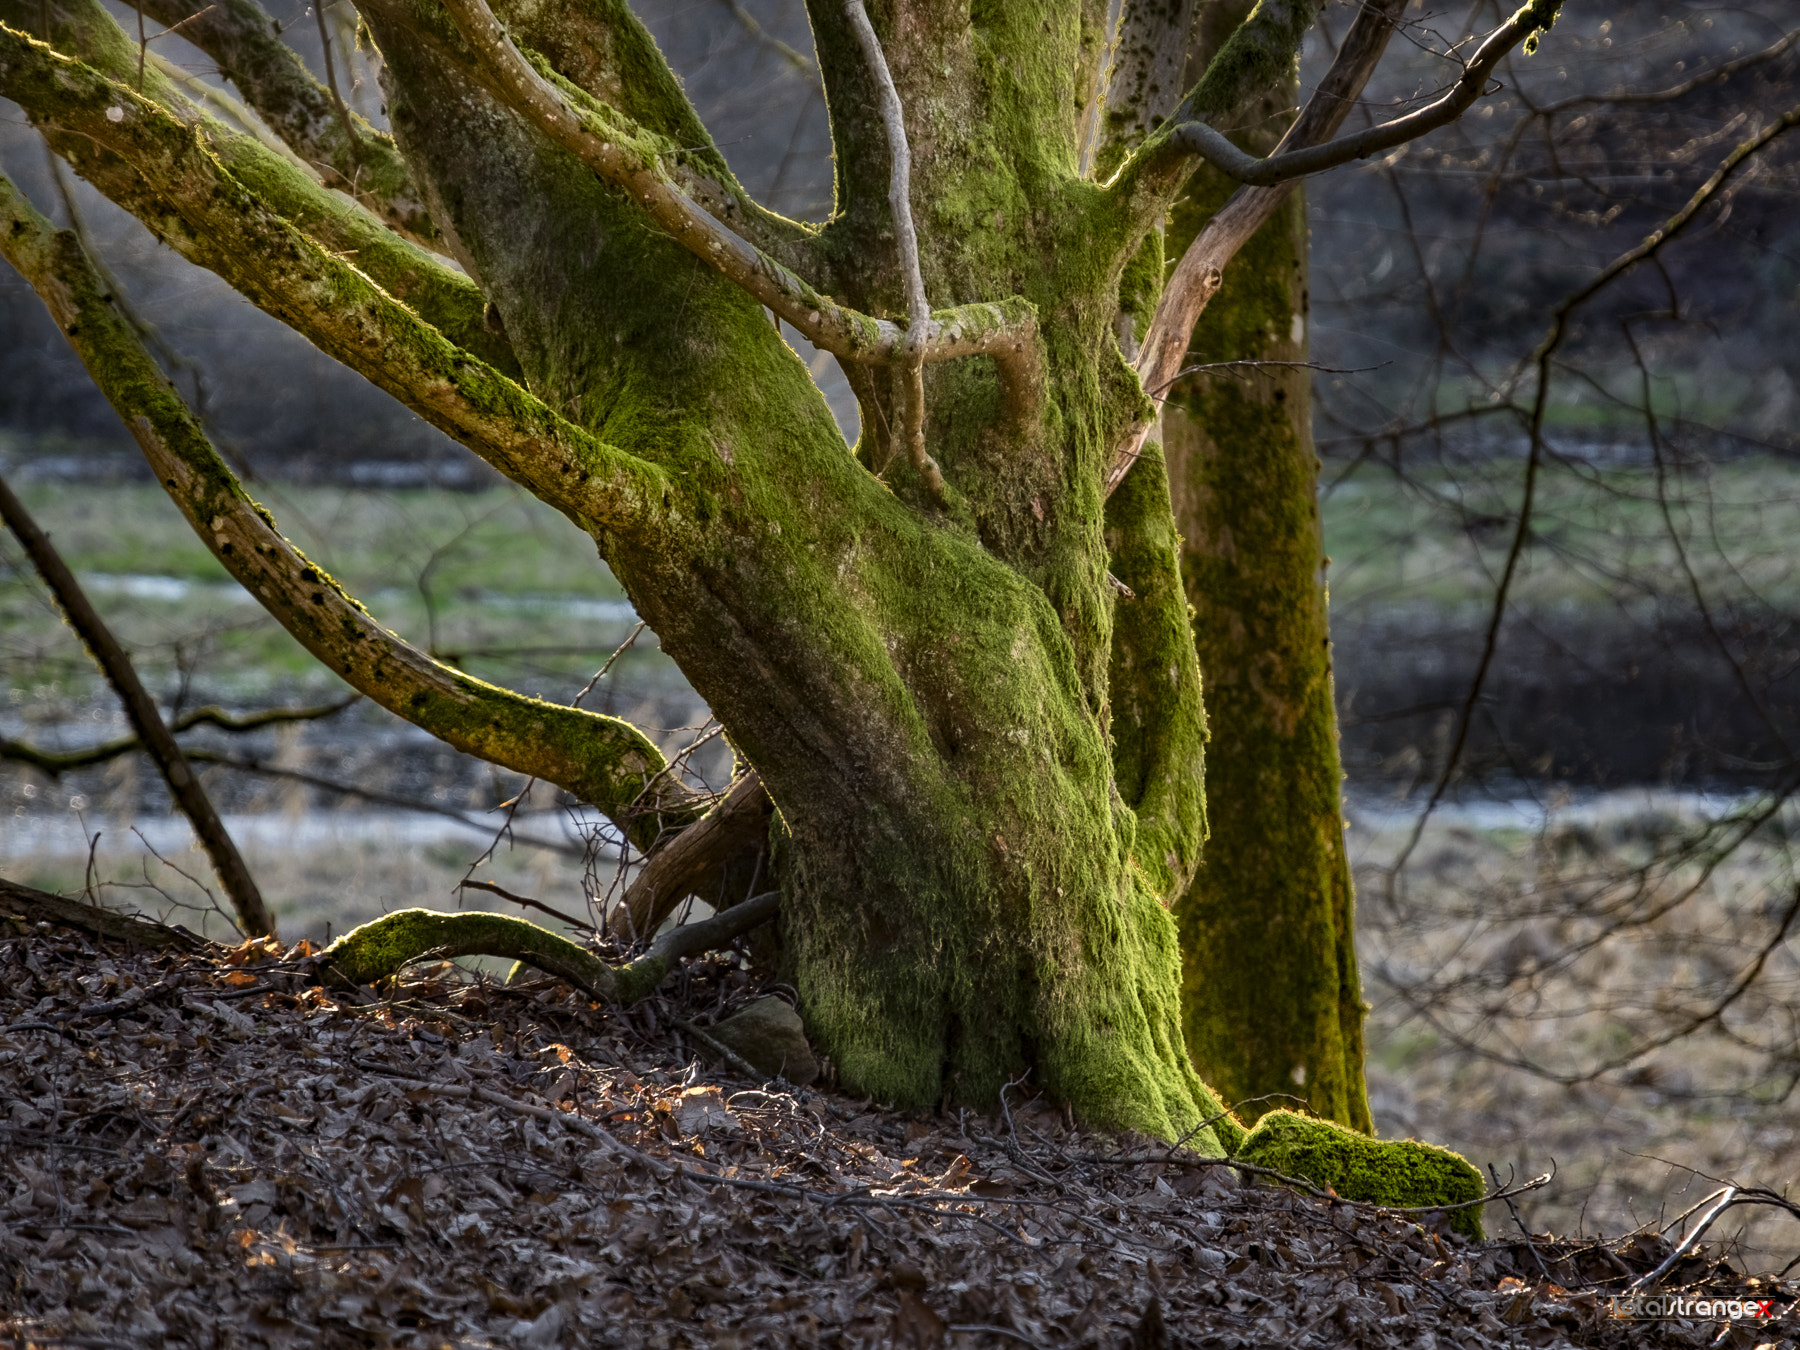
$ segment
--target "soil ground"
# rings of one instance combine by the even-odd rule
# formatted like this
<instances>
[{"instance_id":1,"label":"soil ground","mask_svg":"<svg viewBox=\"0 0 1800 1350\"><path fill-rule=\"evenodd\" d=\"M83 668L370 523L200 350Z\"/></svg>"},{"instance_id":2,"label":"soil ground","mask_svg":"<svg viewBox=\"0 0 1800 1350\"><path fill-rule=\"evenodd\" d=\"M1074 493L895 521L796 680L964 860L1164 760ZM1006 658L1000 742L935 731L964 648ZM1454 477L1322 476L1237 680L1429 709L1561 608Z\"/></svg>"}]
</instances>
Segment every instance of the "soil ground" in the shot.
<instances>
[{"instance_id":1,"label":"soil ground","mask_svg":"<svg viewBox=\"0 0 1800 1350\"><path fill-rule=\"evenodd\" d=\"M0 1338L32 1346L1090 1346L1497 1347L1793 1344L1795 1290L1748 1279L1708 1254L1677 1263L1667 1287L1733 1299L1770 1299L1778 1320L1632 1322L1609 1315L1609 1297L1673 1250L1650 1233L1609 1244L1502 1238L1471 1244L1444 1233L1440 1216L1389 1214L1260 1184L1153 1141L1083 1131L1022 1088L998 1120L966 1112L896 1113L836 1092L749 1081L705 1067L691 1030L768 991L727 954L688 967L661 995L630 1010L600 1008L549 982L506 988L442 964L382 989L329 992L312 982L306 948L204 946L160 955L25 917L0 919L0 1138Z\"/></svg>"}]
</instances>

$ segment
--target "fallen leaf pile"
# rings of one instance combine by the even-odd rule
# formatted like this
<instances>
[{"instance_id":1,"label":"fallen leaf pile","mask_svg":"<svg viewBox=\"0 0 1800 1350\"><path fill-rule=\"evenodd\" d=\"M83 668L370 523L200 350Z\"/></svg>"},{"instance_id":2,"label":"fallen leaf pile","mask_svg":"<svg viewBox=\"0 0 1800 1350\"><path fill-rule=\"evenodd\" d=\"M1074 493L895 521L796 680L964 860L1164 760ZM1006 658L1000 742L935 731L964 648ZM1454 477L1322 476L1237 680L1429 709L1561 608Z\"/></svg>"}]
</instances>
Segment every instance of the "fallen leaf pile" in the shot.
<instances>
[{"instance_id":1,"label":"fallen leaf pile","mask_svg":"<svg viewBox=\"0 0 1800 1350\"><path fill-rule=\"evenodd\" d=\"M0 922L0 1344L99 1347L629 1346L1458 1347L1791 1344L1796 1321L1635 1323L1608 1316L1607 1297L1672 1250L1663 1240L1468 1244L1406 1219L1257 1184L1153 1141L1073 1130L1053 1107L1014 1092L1002 1117L884 1111L837 1094L749 1082L704 1067L684 1032L758 992L723 958L690 971L674 992L630 1010L602 1009L551 983L504 988L443 966L375 991L327 991L309 981L303 954L259 946L152 955L41 923ZM1748 1281L1711 1257L1678 1265L1671 1283L1792 1306L1791 1289Z\"/></svg>"}]
</instances>

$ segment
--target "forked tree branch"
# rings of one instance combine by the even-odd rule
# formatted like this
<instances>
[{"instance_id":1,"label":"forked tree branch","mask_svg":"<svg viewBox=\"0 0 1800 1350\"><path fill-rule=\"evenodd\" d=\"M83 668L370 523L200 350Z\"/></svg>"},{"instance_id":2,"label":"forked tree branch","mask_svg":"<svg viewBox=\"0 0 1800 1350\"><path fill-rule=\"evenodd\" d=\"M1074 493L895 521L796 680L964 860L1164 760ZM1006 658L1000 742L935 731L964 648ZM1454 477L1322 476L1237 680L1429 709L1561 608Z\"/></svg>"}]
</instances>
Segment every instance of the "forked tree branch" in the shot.
<instances>
[{"instance_id":1,"label":"forked tree branch","mask_svg":"<svg viewBox=\"0 0 1800 1350\"><path fill-rule=\"evenodd\" d=\"M204 51L263 121L303 160L321 171L329 185L345 190L395 228L421 243L436 244L438 235L410 169L391 138L342 105L280 37L277 25L255 0L134 0L135 7L170 29L179 24L182 37ZM16 8L22 16L32 0L4 0L0 14Z\"/></svg>"},{"instance_id":2,"label":"forked tree branch","mask_svg":"<svg viewBox=\"0 0 1800 1350\"><path fill-rule=\"evenodd\" d=\"M445 6L480 63L478 74L506 104L608 182L624 190L683 247L788 322L816 346L850 362L888 365L906 359L909 329L838 304L698 206L659 162L664 147L625 117L546 67L541 68L516 45L484 0L445 0ZM927 325L923 361L933 362L986 354L1007 367L1021 363L1036 339L1035 309L1015 296L1000 302L970 304L938 313Z\"/></svg>"},{"instance_id":3,"label":"forked tree branch","mask_svg":"<svg viewBox=\"0 0 1800 1350\"><path fill-rule=\"evenodd\" d=\"M682 957L717 948L777 917L781 893L766 892L700 923L675 927L657 939L645 955L618 966L604 962L584 947L525 920L491 913L440 913L418 909L397 910L349 932L321 952L317 959L320 967L356 984L372 983L392 975L412 961L486 954L519 961L565 980L593 998L619 1004L630 1004L652 993Z\"/></svg>"},{"instance_id":4,"label":"forked tree branch","mask_svg":"<svg viewBox=\"0 0 1800 1350\"><path fill-rule=\"evenodd\" d=\"M354 260L356 268L453 342L507 375L517 377L519 365L508 341L484 322L486 298L468 278L325 188L283 153L203 112L152 63L142 93L198 133L208 149L239 182L328 251ZM104 194L139 217L158 235L185 253L171 199L183 187L179 177L157 176L100 149L86 136L59 129L52 120L38 114L38 124L55 149ZM0 0L0 17L19 9L15 25L24 33L50 15L51 27L35 35L116 81L135 88L135 46L96 0L62 0L47 10L21 0Z\"/></svg>"},{"instance_id":5,"label":"forked tree branch","mask_svg":"<svg viewBox=\"0 0 1800 1350\"><path fill-rule=\"evenodd\" d=\"M75 630L114 689L138 735L209 858L244 932L253 938L274 935L274 923L248 867L117 638L106 625L55 548L4 479L0 477L0 517L16 537ZM8 184L0 178L0 222L5 221ZM9 229L0 245L11 259L16 231Z\"/></svg>"},{"instance_id":6,"label":"forked tree branch","mask_svg":"<svg viewBox=\"0 0 1800 1350\"><path fill-rule=\"evenodd\" d=\"M1182 369L1195 324L1222 284L1225 267L1249 239L1272 218L1292 192L1293 180L1266 187L1241 188L1195 237L1170 276L1135 365L1146 390L1159 400ZM1276 149L1307 146L1329 139L1339 129L1379 63L1406 0L1365 0L1333 63ZM1152 423L1144 422L1133 428L1115 449L1105 479L1105 492L1113 493L1141 452Z\"/></svg>"},{"instance_id":7,"label":"forked tree branch","mask_svg":"<svg viewBox=\"0 0 1800 1350\"><path fill-rule=\"evenodd\" d=\"M167 198L122 200L183 255L218 274L244 296L386 391L590 532L609 532L622 541L677 548L696 525L681 507L685 497L661 468L595 438L447 339L344 259L321 248L217 163L174 116L147 98L0 24L0 89L34 116L116 156L152 183L167 184ZM74 167L84 172L87 161L70 155Z\"/></svg>"},{"instance_id":8,"label":"forked tree branch","mask_svg":"<svg viewBox=\"0 0 1800 1350\"><path fill-rule=\"evenodd\" d=\"M640 798L648 782L659 799L651 804L679 817L694 815L694 798L668 774L662 753L639 730L617 719L524 697L439 663L384 628L280 534L272 517L248 497L128 324L110 304L104 287L72 233L58 231L0 176L0 251L32 285L150 461L157 478L216 557L311 653L368 697L462 751L563 787L612 818L643 848L659 824Z\"/></svg>"},{"instance_id":9,"label":"forked tree branch","mask_svg":"<svg viewBox=\"0 0 1800 1350\"><path fill-rule=\"evenodd\" d=\"M890 155L889 203L909 318L903 355L904 407L903 431L911 463L934 498L942 502L945 484L940 468L926 450L924 432L925 408L923 365L930 314L921 268L918 239L910 198L910 152L902 104L879 41L861 0L845 0L845 11L880 95L880 109Z\"/></svg>"},{"instance_id":10,"label":"forked tree branch","mask_svg":"<svg viewBox=\"0 0 1800 1350\"><path fill-rule=\"evenodd\" d=\"M1268 186L1331 168L1396 147L1446 125L1460 117L1485 91L1489 77L1499 61L1522 42L1531 51L1538 35L1554 23L1561 0L1531 0L1485 38L1453 87L1427 106L1343 138L1259 157L1240 151L1227 137L1202 121L1183 122L1170 133L1167 144L1174 151L1197 155L1231 178L1251 185Z\"/></svg>"}]
</instances>

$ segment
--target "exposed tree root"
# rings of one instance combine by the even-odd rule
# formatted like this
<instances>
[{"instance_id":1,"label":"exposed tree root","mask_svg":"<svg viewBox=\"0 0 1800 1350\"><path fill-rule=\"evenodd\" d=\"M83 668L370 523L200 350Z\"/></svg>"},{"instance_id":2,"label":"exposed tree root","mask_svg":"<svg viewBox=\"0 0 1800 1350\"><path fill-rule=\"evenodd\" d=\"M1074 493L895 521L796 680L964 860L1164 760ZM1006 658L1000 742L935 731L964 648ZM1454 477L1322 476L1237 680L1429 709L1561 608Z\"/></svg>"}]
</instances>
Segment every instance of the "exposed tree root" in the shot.
<instances>
[{"instance_id":1,"label":"exposed tree root","mask_svg":"<svg viewBox=\"0 0 1800 1350\"><path fill-rule=\"evenodd\" d=\"M679 926L660 936L645 955L618 966L605 963L581 946L528 921L510 916L474 912L451 914L415 909L395 911L345 934L321 953L321 968L353 984L374 983L416 960L485 955L517 960L566 981L596 1000L615 1003L633 1003L652 992L682 957L716 947L776 917L780 893L767 892L700 923Z\"/></svg>"}]
</instances>

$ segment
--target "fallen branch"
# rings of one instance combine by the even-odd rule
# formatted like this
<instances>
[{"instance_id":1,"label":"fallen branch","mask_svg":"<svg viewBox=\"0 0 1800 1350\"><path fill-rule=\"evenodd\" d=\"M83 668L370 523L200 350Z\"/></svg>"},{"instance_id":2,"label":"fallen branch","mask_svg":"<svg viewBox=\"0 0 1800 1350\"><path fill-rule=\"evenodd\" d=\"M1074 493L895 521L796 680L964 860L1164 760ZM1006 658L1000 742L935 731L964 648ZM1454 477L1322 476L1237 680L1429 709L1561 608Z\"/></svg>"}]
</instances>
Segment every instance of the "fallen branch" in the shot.
<instances>
[{"instance_id":1,"label":"fallen branch","mask_svg":"<svg viewBox=\"0 0 1800 1350\"><path fill-rule=\"evenodd\" d=\"M196 951L209 946L205 940L183 929L58 896L0 878L0 910L31 922L47 922L77 929L95 936L133 943L150 949Z\"/></svg>"}]
</instances>

